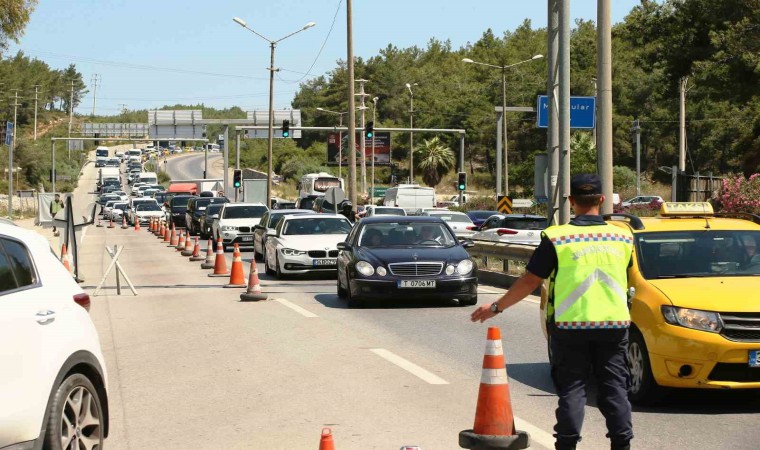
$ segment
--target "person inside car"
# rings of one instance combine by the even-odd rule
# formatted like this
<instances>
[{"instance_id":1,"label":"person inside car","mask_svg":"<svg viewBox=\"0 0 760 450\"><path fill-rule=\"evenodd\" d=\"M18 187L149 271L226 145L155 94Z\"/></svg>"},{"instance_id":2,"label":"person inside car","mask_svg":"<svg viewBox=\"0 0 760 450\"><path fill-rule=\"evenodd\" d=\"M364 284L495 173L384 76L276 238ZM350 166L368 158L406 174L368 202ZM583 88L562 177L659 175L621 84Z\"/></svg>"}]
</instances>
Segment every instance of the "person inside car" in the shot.
<instances>
[{"instance_id":1,"label":"person inside car","mask_svg":"<svg viewBox=\"0 0 760 450\"><path fill-rule=\"evenodd\" d=\"M440 236L436 235L434 227L430 226L425 226L421 228L419 236L416 243L422 244L427 243L432 243L429 241L433 241L439 244L441 243Z\"/></svg>"}]
</instances>

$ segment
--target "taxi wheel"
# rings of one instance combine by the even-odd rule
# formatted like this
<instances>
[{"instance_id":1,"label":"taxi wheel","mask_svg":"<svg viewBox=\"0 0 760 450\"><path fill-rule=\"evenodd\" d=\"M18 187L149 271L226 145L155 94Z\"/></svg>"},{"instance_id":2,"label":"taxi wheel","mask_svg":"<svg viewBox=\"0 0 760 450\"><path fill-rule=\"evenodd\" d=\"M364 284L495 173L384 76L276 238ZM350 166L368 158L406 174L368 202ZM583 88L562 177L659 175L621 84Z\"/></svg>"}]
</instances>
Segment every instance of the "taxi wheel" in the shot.
<instances>
[{"instance_id":1,"label":"taxi wheel","mask_svg":"<svg viewBox=\"0 0 760 450\"><path fill-rule=\"evenodd\" d=\"M632 402L640 405L655 404L663 398L664 389L657 384L653 377L646 344L640 332L635 329L631 329L629 339L628 356L628 363L630 370L631 380L631 384L629 392L629 397Z\"/></svg>"}]
</instances>

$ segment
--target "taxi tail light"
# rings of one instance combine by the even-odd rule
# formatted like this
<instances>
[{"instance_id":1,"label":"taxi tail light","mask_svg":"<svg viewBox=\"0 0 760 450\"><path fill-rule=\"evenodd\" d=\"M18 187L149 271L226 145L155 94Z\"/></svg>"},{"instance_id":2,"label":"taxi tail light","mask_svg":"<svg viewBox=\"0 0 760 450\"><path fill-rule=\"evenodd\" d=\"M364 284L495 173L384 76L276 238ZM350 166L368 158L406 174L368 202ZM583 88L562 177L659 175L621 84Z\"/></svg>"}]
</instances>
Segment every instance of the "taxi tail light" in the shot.
<instances>
[{"instance_id":1,"label":"taxi tail light","mask_svg":"<svg viewBox=\"0 0 760 450\"><path fill-rule=\"evenodd\" d=\"M83 307L85 310L89 311L90 309L90 303L91 305L90 296L86 293L81 293L73 296L74 301L79 305Z\"/></svg>"},{"instance_id":2,"label":"taxi tail light","mask_svg":"<svg viewBox=\"0 0 760 450\"><path fill-rule=\"evenodd\" d=\"M496 231L499 236L510 235L516 235L518 232L514 230L508 229L499 229Z\"/></svg>"},{"instance_id":3,"label":"taxi tail light","mask_svg":"<svg viewBox=\"0 0 760 450\"><path fill-rule=\"evenodd\" d=\"M473 231L477 231L479 227L475 225L471 225L473 226L466 226L465 228L468 230Z\"/></svg>"}]
</instances>

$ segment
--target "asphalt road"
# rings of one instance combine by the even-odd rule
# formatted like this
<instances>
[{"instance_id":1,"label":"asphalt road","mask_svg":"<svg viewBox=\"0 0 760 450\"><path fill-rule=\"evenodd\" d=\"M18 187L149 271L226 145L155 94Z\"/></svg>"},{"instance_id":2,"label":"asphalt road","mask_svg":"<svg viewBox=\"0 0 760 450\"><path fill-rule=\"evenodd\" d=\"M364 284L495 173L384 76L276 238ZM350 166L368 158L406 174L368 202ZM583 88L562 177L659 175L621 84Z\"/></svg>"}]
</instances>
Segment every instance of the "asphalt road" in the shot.
<instances>
[{"instance_id":1,"label":"asphalt road","mask_svg":"<svg viewBox=\"0 0 760 450\"><path fill-rule=\"evenodd\" d=\"M174 157L167 160L166 166L166 170L170 177L177 180L188 179L199 179L203 178L203 172L205 163L204 158L204 153L194 153L182 154ZM223 162L221 153L209 153L208 158L208 168L209 174L208 178L222 178L223 174L223 168L219 165Z\"/></svg>"},{"instance_id":2,"label":"asphalt road","mask_svg":"<svg viewBox=\"0 0 760 450\"><path fill-rule=\"evenodd\" d=\"M117 297L112 273L101 296L93 297L92 313L108 364L112 433L107 442L108 449L188 449L317 448L321 427L331 427L339 449L387 449L414 444L426 449L457 449L457 433L473 424L487 325L497 325L502 331L517 427L531 432L534 448L552 448L552 430L556 401L549 375L546 348L538 323L538 305L535 299L525 300L488 324L473 324L467 319L472 309L444 303L417 303L397 298L356 311L336 297L335 280L327 277L277 281L261 273L262 287L271 300L257 303L239 303L240 289L224 289L227 279L214 278L146 232L91 227L87 233L81 256L90 294L110 261L103 246L125 245L120 262L139 292L137 297L125 290ZM757 424L760 396L743 392L681 391L657 408L634 408L635 449L757 449L760 435ZM591 390L580 449L606 449L605 426ZM178 157L172 169L190 176L201 154ZM481 285L480 303L492 302L503 290ZM243 251L246 277L252 252Z\"/></svg>"}]
</instances>

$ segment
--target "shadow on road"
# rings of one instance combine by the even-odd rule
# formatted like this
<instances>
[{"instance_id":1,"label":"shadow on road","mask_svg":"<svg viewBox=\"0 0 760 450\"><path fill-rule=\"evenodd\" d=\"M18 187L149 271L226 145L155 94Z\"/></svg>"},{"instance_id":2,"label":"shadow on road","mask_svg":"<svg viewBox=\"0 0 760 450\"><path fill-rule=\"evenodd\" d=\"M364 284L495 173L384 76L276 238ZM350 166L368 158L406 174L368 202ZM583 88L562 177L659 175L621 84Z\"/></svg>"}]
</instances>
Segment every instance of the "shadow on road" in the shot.
<instances>
[{"instance_id":1,"label":"shadow on road","mask_svg":"<svg viewBox=\"0 0 760 450\"><path fill-rule=\"evenodd\" d=\"M425 301L410 299L401 299L396 297L386 300L365 300L361 308L356 308L363 310L371 310L375 309L379 310L390 309L414 309L429 308L454 307L459 306L458 302L454 300L433 300ZM326 294L322 293L315 296L315 300L330 308L349 309L346 300L338 298L337 293Z\"/></svg>"},{"instance_id":2,"label":"shadow on road","mask_svg":"<svg viewBox=\"0 0 760 450\"><path fill-rule=\"evenodd\" d=\"M544 392L553 396L555 395L555 389L550 374L549 362L519 363L509 363L507 360L507 371L509 378L518 381L523 384Z\"/></svg>"},{"instance_id":3,"label":"shadow on road","mask_svg":"<svg viewBox=\"0 0 760 450\"><path fill-rule=\"evenodd\" d=\"M666 393L659 404L648 406L642 406L634 405L633 410L640 413L671 414L687 414L710 415L753 413L760 413L760 391L736 390L732 391L720 390L674 389Z\"/></svg>"}]
</instances>

